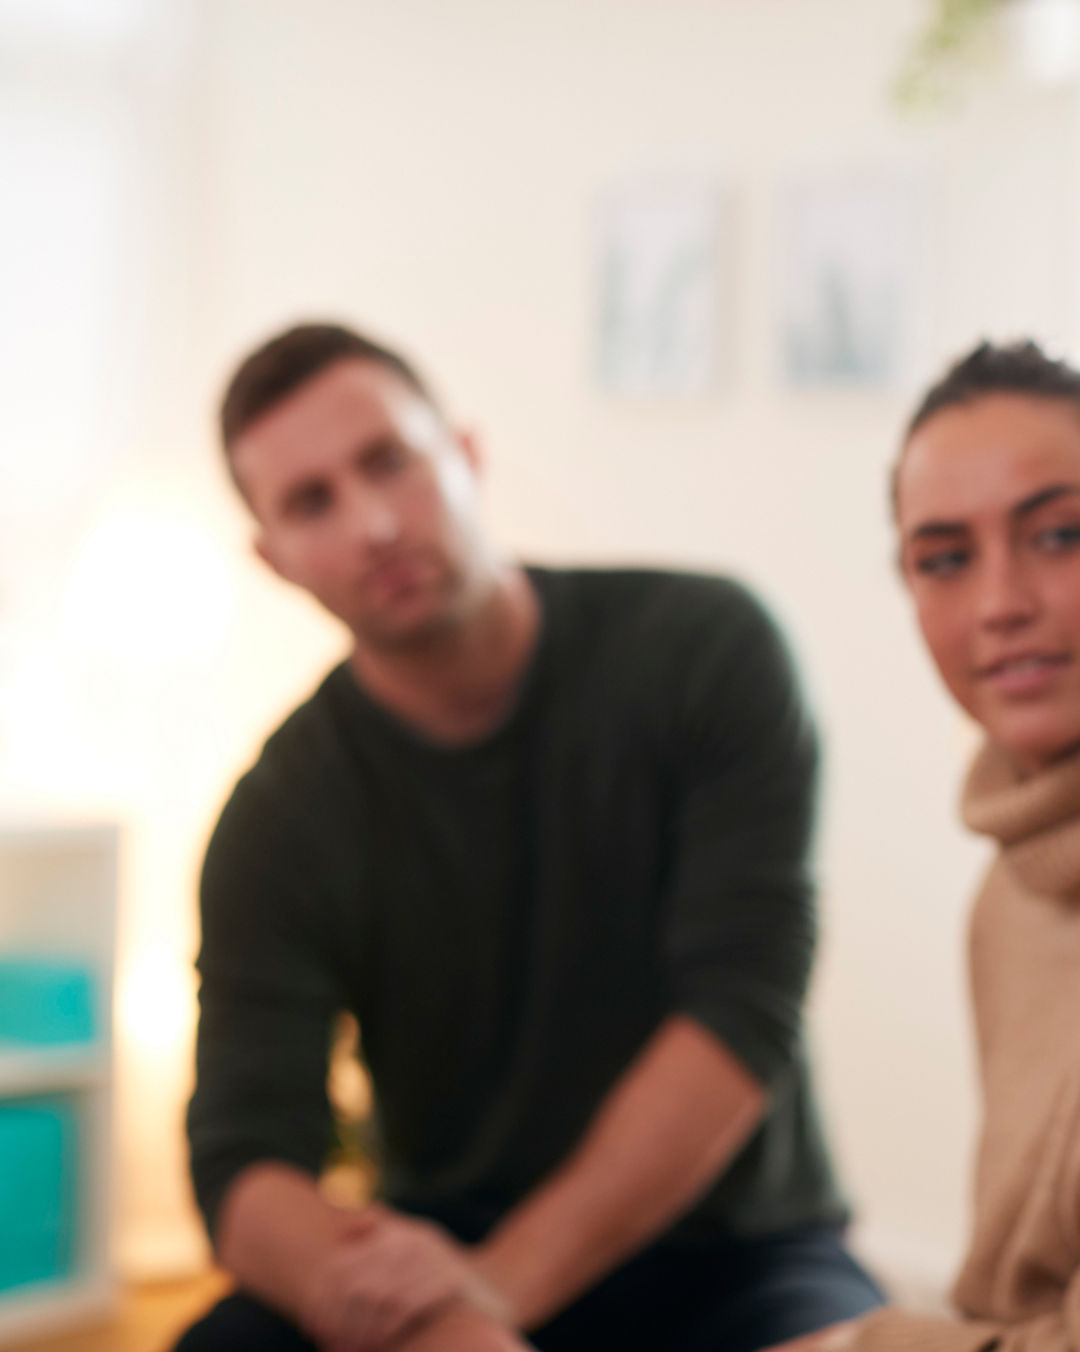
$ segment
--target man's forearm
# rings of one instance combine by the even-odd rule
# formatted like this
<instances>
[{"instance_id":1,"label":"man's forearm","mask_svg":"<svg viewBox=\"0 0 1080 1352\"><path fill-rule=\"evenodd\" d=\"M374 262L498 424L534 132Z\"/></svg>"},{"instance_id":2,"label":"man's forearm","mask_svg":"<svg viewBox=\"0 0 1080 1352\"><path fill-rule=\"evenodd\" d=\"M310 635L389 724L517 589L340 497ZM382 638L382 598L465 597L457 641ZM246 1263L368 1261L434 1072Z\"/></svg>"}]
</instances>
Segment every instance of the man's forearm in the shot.
<instances>
[{"instance_id":1,"label":"man's forearm","mask_svg":"<svg viewBox=\"0 0 1080 1352\"><path fill-rule=\"evenodd\" d=\"M263 1161L244 1170L229 1187L220 1210L214 1238L217 1258L245 1289L298 1324L304 1320L311 1285L350 1225L350 1213L334 1206L323 1197L314 1178L292 1166L276 1161Z\"/></svg>"},{"instance_id":2,"label":"man's forearm","mask_svg":"<svg viewBox=\"0 0 1080 1352\"><path fill-rule=\"evenodd\" d=\"M712 1034L687 1017L673 1016L664 1023L608 1095L577 1149L551 1177L520 1203L475 1252L476 1267L508 1300L519 1328L537 1327L670 1225L710 1186L759 1123L767 1101L764 1089Z\"/></svg>"},{"instance_id":3,"label":"man's forearm","mask_svg":"<svg viewBox=\"0 0 1080 1352\"><path fill-rule=\"evenodd\" d=\"M525 1346L491 1308L498 1294L481 1287L464 1250L455 1262L468 1282L459 1284L453 1271L438 1285L439 1271L432 1266L442 1253L456 1251L448 1236L434 1240L430 1227L375 1205L355 1211L342 1210L325 1201L312 1177L282 1162L265 1161L244 1170L231 1186L224 1199L215 1238L218 1258L248 1292L275 1308L320 1345L347 1352L386 1347L403 1352L524 1352ZM381 1306L396 1300L402 1304L402 1319L392 1319L388 1330L380 1334L370 1328L370 1300ZM419 1284L402 1289L401 1278L411 1257ZM396 1236L398 1241L388 1273L386 1243ZM341 1285L351 1268L361 1280L359 1285ZM436 1285L423 1282L434 1270Z\"/></svg>"},{"instance_id":4,"label":"man's forearm","mask_svg":"<svg viewBox=\"0 0 1080 1352\"><path fill-rule=\"evenodd\" d=\"M521 1202L472 1254L473 1266L508 1301L518 1328L529 1329L542 1323L663 1230L696 1200L722 1171L760 1120L767 1098L760 1084L709 1032L688 1018L676 1016L665 1022L609 1093L577 1149L551 1177ZM313 1289L329 1258L356 1223L358 1214L337 1209L322 1197L313 1178L287 1164L269 1161L248 1167L232 1184L221 1207L214 1242L220 1260L247 1290L298 1323L305 1324Z\"/></svg>"},{"instance_id":5,"label":"man's forearm","mask_svg":"<svg viewBox=\"0 0 1080 1352\"><path fill-rule=\"evenodd\" d=\"M392 1345L392 1352L525 1352L531 1345L524 1342L508 1329L478 1311L464 1304L447 1311Z\"/></svg>"}]
</instances>

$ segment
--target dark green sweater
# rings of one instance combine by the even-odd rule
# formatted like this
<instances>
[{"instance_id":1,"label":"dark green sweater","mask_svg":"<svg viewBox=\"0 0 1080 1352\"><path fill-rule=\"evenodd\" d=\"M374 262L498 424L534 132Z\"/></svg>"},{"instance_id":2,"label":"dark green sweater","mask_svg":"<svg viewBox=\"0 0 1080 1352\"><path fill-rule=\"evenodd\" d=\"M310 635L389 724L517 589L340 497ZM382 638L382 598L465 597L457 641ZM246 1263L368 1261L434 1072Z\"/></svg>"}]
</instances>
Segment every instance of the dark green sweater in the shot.
<instances>
[{"instance_id":1,"label":"dark green sweater","mask_svg":"<svg viewBox=\"0 0 1080 1352\"><path fill-rule=\"evenodd\" d=\"M274 734L227 804L210 844L203 875L198 1085L188 1114L195 1188L209 1226L233 1176L251 1162L272 1157L317 1173L331 1140L325 1081L330 1025L342 1008L355 1012L375 1090L384 1195L394 1204L441 1213L455 1208L482 1231L546 1176L577 1142L608 1089L668 1012L682 1011L713 1031L770 1090L771 1108L763 1127L679 1232L755 1234L844 1215L817 1126L801 1043L801 1011L815 940L807 856L814 812L815 740L782 639L756 600L730 580L647 572L531 571L544 612L541 638L511 718L485 741L453 750L429 744L368 699L344 664Z\"/></svg>"}]
</instances>

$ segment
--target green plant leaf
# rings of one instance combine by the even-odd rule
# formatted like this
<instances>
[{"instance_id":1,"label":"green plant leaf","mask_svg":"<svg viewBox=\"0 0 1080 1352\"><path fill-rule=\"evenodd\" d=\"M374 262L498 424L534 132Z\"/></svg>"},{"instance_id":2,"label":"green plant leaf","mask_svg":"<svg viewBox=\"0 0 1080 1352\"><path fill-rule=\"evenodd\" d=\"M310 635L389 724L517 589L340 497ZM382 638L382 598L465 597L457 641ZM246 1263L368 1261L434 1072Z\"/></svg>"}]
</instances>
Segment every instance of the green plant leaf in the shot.
<instances>
[{"instance_id":1,"label":"green plant leaf","mask_svg":"<svg viewBox=\"0 0 1080 1352\"><path fill-rule=\"evenodd\" d=\"M934 0L928 23L915 38L893 87L894 100L903 108L936 107L948 101L971 55L978 50L979 41L993 18L1008 0Z\"/></svg>"}]
</instances>

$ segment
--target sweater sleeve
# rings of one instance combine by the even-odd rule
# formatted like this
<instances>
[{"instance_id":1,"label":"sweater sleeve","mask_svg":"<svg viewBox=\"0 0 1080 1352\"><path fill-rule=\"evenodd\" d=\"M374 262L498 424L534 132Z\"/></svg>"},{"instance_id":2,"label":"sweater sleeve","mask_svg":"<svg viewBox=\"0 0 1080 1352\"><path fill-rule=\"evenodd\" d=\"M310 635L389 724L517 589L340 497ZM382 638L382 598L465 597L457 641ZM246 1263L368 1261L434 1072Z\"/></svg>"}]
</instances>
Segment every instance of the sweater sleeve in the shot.
<instances>
[{"instance_id":1,"label":"sweater sleeve","mask_svg":"<svg viewBox=\"0 0 1080 1352\"><path fill-rule=\"evenodd\" d=\"M674 1007L709 1029L768 1087L791 1065L800 1041L802 1009L816 940L809 855L816 803L817 743L792 661L778 629L759 603L741 588L733 588L698 639L685 678L683 705L674 741L678 759L674 775L676 839L668 903L667 964Z\"/></svg>"},{"instance_id":2,"label":"sweater sleeve","mask_svg":"<svg viewBox=\"0 0 1080 1352\"><path fill-rule=\"evenodd\" d=\"M200 1014L196 1054L197 1082L187 1119L194 1191L212 1237L219 1206L232 1180L245 1167L266 1158L287 1162L316 1175L331 1144L332 1121L326 1091L326 1074L333 1023L344 1002L319 929L317 899L311 893L315 871L305 866L303 853L249 778L239 784L210 841L201 879Z\"/></svg>"},{"instance_id":3,"label":"sweater sleeve","mask_svg":"<svg viewBox=\"0 0 1080 1352\"><path fill-rule=\"evenodd\" d=\"M997 1352L1080 1352L1080 1268L1073 1275L1065 1293L1061 1309L1049 1312L1034 1319L1003 1327Z\"/></svg>"},{"instance_id":4,"label":"sweater sleeve","mask_svg":"<svg viewBox=\"0 0 1080 1352\"><path fill-rule=\"evenodd\" d=\"M887 1309L869 1316L860 1323L853 1352L1080 1352L1080 1275L1077 1271L1065 1291L1061 1307L1029 1319L1004 1324L962 1319L929 1318L895 1309Z\"/></svg>"},{"instance_id":5,"label":"sweater sleeve","mask_svg":"<svg viewBox=\"0 0 1080 1352\"><path fill-rule=\"evenodd\" d=\"M860 1321L852 1352L1005 1352L1000 1327L992 1323L930 1316L890 1308L873 1313ZM1057 1350L1058 1344L1047 1344L1046 1352L1053 1346Z\"/></svg>"}]
</instances>

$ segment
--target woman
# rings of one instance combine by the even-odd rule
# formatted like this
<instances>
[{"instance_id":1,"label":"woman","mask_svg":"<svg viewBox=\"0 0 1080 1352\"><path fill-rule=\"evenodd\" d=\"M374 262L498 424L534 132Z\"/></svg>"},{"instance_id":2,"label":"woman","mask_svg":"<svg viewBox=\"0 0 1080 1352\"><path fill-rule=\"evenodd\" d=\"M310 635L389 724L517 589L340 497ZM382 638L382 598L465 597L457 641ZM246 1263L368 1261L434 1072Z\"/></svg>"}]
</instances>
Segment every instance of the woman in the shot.
<instances>
[{"instance_id":1,"label":"woman","mask_svg":"<svg viewBox=\"0 0 1080 1352\"><path fill-rule=\"evenodd\" d=\"M967 826L996 840L999 852L974 906L971 963L984 1101L973 1238L954 1291L955 1319L935 1319L892 1310L785 1345L787 1350L867 1352L1080 1352L1080 373L1028 345L978 348L931 390L910 425L893 483L902 570L928 648L950 692L987 735L964 788L963 813Z\"/></svg>"}]
</instances>

